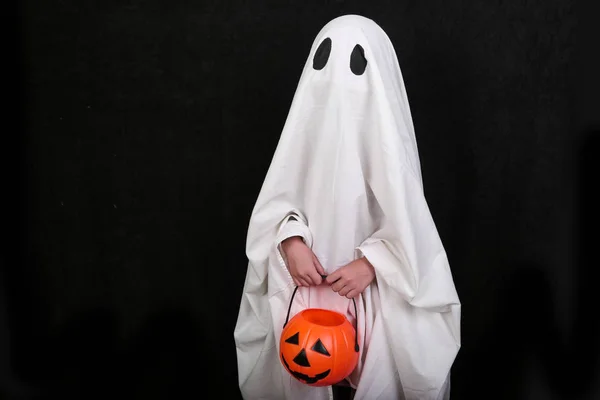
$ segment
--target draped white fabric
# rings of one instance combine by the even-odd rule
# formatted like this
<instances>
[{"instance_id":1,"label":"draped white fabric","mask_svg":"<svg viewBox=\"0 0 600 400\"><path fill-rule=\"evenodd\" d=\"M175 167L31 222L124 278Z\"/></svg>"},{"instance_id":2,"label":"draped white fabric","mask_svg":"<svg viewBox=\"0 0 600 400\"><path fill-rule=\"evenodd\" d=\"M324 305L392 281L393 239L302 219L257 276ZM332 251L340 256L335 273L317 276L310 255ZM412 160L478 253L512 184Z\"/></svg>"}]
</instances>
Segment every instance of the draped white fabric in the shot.
<instances>
[{"instance_id":1,"label":"draped white fabric","mask_svg":"<svg viewBox=\"0 0 600 400\"><path fill-rule=\"evenodd\" d=\"M285 371L278 357L279 340L294 284L278 249L279 242L290 236L301 236L312 249L328 274L363 255L374 265L376 279L357 299L360 363L348 380L356 390L355 400L394 399L424 400L449 398L449 373L460 346L460 302L455 289L447 257L424 196L417 146L407 97L395 51L385 32L375 22L363 17L351 15L337 18L326 25L316 37L305 66L274 156L252 214L249 226L246 251L249 261L235 333L240 387L245 399L310 400L329 399L330 390L302 384ZM319 287L300 288L293 302L291 316L308 307L328 308L345 314L352 323L356 317L352 301L337 294L325 283ZM312 67L316 52L326 39L330 40L331 47L322 69ZM362 74L351 67L351 57L359 44L367 64ZM319 56L322 63L324 54L321 48Z\"/></svg>"}]
</instances>

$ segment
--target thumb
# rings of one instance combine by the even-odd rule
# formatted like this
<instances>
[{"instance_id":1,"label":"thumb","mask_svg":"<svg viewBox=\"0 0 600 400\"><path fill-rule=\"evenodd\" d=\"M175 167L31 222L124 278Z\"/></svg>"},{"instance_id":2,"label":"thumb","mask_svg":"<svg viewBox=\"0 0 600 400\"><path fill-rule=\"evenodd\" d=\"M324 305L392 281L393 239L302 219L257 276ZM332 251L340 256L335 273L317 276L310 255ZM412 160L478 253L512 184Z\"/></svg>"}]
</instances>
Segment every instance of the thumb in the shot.
<instances>
[{"instance_id":1,"label":"thumb","mask_svg":"<svg viewBox=\"0 0 600 400\"><path fill-rule=\"evenodd\" d=\"M332 284L336 282L337 280L341 278L341 273L343 269L344 268L339 268L327 276L326 281L328 284Z\"/></svg>"},{"instance_id":2,"label":"thumb","mask_svg":"<svg viewBox=\"0 0 600 400\"><path fill-rule=\"evenodd\" d=\"M326 275L324 268L322 266L316 256L314 258L314 265L317 271L320 275Z\"/></svg>"}]
</instances>

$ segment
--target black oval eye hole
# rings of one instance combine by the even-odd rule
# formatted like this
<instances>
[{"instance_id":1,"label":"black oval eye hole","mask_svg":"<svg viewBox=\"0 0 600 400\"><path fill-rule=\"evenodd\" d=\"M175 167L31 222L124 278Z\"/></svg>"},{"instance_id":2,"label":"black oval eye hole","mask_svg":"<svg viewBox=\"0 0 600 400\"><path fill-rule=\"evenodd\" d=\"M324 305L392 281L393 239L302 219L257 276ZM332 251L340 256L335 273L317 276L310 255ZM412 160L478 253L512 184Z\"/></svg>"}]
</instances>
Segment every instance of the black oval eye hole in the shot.
<instances>
[{"instance_id":1,"label":"black oval eye hole","mask_svg":"<svg viewBox=\"0 0 600 400\"><path fill-rule=\"evenodd\" d=\"M365 72L367 65L367 61L364 54L364 50L361 46L357 44L354 48L351 54L350 61L350 68L352 72L356 75L361 75Z\"/></svg>"},{"instance_id":2,"label":"black oval eye hole","mask_svg":"<svg viewBox=\"0 0 600 400\"><path fill-rule=\"evenodd\" d=\"M329 38L325 38L318 47L315 53L313 60L313 68L316 70L322 70L326 65L328 61L331 52L332 44L332 40Z\"/></svg>"}]
</instances>

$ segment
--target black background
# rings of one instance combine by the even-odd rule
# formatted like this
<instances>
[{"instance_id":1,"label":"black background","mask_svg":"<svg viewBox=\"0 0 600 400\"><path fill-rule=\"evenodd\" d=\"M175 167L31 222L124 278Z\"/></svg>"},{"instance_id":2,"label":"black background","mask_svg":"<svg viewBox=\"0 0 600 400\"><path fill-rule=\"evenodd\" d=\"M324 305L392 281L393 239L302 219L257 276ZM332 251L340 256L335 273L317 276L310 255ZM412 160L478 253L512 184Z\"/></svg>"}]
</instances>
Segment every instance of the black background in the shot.
<instances>
[{"instance_id":1,"label":"black background","mask_svg":"<svg viewBox=\"0 0 600 400\"><path fill-rule=\"evenodd\" d=\"M5 395L20 398L102 399L123 396L142 399L204 398L215 389L221 398L239 398L233 333L246 267L244 248L248 219L272 155L312 41L323 25L340 14L355 13L374 19L387 32L396 48L409 96L420 152L426 196L449 257L463 309L461 350L453 368L452 398L511 399L594 398L599 330L590 321L597 314L590 256L595 242L583 231L597 222L597 199L584 179L597 169L598 141L590 110L574 104L575 15L570 1L302 1L30 0L20 3L17 74L4 77L18 86L14 102L15 144L4 142L4 174L15 189L9 192L2 287L0 368Z\"/></svg>"}]
</instances>

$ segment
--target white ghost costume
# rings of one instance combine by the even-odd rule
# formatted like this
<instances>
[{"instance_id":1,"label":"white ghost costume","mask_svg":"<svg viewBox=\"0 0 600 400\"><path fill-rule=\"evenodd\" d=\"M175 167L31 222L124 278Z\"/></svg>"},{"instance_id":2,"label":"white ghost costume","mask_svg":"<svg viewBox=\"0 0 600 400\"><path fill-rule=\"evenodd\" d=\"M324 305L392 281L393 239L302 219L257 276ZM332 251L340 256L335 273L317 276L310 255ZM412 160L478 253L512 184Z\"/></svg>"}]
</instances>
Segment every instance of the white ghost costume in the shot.
<instances>
[{"instance_id":1,"label":"white ghost costume","mask_svg":"<svg viewBox=\"0 0 600 400\"><path fill-rule=\"evenodd\" d=\"M316 400L332 398L331 387L312 387L298 381L285 370L279 358L279 340L295 285L286 267L279 245L286 238L299 235L313 251L328 274L359 257L365 256L374 267L376 278L362 294L356 297L360 354L358 366L347 380L355 390L354 400L410 400L449 399L450 370L460 347L460 304L445 251L424 196L417 146L406 91L393 45L383 30L372 20L360 16L348 15L332 20L322 29L313 43L276 150L250 219L246 249L249 262L235 333L240 391L246 400ZM291 317L305 308L325 308L343 313L353 324L356 317L352 301L335 293L326 283L318 287L299 287L291 307ZM355 67L353 58L366 60L366 68ZM325 65L316 65L316 51L321 63L326 59Z\"/></svg>"}]
</instances>

